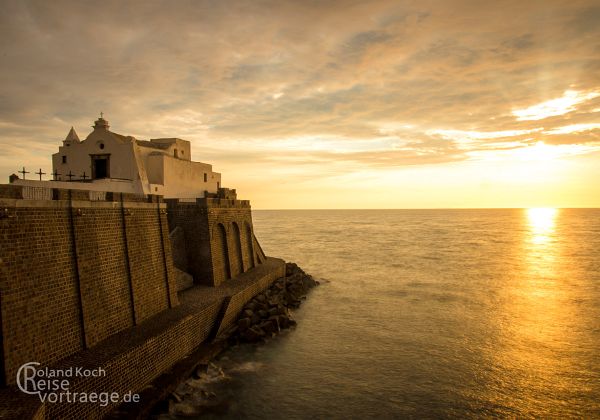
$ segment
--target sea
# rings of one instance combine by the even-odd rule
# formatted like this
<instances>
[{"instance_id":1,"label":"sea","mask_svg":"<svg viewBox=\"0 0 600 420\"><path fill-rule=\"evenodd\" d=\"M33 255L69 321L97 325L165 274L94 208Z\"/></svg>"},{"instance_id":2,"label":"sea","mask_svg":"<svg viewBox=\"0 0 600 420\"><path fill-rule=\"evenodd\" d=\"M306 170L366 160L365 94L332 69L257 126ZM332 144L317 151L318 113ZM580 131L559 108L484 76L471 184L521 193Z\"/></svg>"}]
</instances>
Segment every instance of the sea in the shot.
<instances>
[{"instance_id":1,"label":"sea","mask_svg":"<svg viewBox=\"0 0 600 420\"><path fill-rule=\"evenodd\" d=\"M222 403L198 418L303 419L426 418L600 418L600 209L542 209L452 210L253 210L254 230L266 254L294 262L321 282L293 314L299 325L261 346L249 345L231 348L215 362L224 373L213 390Z\"/></svg>"}]
</instances>

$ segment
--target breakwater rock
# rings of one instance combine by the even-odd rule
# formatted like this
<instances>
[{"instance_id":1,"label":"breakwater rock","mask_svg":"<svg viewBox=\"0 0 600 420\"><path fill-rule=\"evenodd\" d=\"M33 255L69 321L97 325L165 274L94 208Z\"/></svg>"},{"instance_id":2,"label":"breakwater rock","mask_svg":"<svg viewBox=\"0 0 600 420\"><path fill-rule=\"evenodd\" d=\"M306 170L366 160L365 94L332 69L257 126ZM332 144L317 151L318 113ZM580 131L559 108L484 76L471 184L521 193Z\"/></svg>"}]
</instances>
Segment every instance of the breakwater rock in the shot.
<instances>
[{"instance_id":1,"label":"breakwater rock","mask_svg":"<svg viewBox=\"0 0 600 420\"><path fill-rule=\"evenodd\" d=\"M277 280L264 292L256 296L245 305L236 323L226 332L230 344L236 344L240 342L255 343L274 336L283 329L294 327L296 323L289 310L298 308L309 290L319 284L319 283L294 263L286 263L286 277Z\"/></svg>"}]
</instances>

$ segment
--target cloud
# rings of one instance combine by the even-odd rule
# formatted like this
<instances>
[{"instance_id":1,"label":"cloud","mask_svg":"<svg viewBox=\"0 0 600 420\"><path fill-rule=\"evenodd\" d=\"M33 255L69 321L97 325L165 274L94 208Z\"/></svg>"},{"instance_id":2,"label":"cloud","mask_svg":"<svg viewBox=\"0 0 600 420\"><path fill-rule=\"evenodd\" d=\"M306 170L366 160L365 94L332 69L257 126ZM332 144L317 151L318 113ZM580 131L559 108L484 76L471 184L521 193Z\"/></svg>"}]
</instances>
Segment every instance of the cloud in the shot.
<instances>
[{"instance_id":1,"label":"cloud","mask_svg":"<svg viewBox=\"0 0 600 420\"><path fill-rule=\"evenodd\" d=\"M556 128L543 132L546 134L552 135L557 134L565 134L580 133L595 130L600 130L600 123L590 123L586 124L575 124Z\"/></svg>"},{"instance_id":2,"label":"cloud","mask_svg":"<svg viewBox=\"0 0 600 420\"><path fill-rule=\"evenodd\" d=\"M6 152L17 138L21 146L35 151L31 158L38 162L47 151L56 148L72 124L83 138L98 113L104 110L114 131L142 138L174 136L192 140L196 157L233 170L240 165L298 166L302 171L309 165L322 172L329 161L341 164L335 171L352 171L356 165L376 168L439 164L477 158L468 152L488 153L509 148L526 148L540 140L549 145L582 144L593 151L598 142L597 132L600 84L599 29L593 18L599 11L592 1L497 2L493 5L470 1L401 3L392 1L353 2L347 1L317 2L180 1L106 2L101 6L82 1L24 2L5 0L0 18L0 144ZM0 160L0 172L11 172L13 158ZM25 161L28 154L18 154Z\"/></svg>"},{"instance_id":3,"label":"cloud","mask_svg":"<svg viewBox=\"0 0 600 420\"><path fill-rule=\"evenodd\" d=\"M561 97L548 100L539 104L533 105L524 109L513 110L512 114L517 117L517 121L539 120L554 116L563 115L576 110L578 105L584 102L591 100L600 96L600 92L580 92L573 90L567 90Z\"/></svg>"}]
</instances>

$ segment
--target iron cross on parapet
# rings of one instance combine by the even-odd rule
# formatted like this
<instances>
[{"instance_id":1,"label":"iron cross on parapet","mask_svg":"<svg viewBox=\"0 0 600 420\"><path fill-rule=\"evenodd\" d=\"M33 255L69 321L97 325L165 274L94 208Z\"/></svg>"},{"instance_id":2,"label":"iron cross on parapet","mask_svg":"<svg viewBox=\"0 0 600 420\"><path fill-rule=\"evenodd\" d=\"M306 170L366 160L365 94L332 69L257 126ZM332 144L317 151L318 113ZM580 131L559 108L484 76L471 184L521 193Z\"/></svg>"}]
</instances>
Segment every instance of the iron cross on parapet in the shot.
<instances>
[{"instance_id":1,"label":"iron cross on parapet","mask_svg":"<svg viewBox=\"0 0 600 420\"><path fill-rule=\"evenodd\" d=\"M26 171L24 166L21 171L17 171L23 175L23 179L25 179L25 175L31 172Z\"/></svg>"},{"instance_id":2,"label":"iron cross on parapet","mask_svg":"<svg viewBox=\"0 0 600 420\"><path fill-rule=\"evenodd\" d=\"M69 181L72 181L72 178L77 175L71 173L73 172L69 171L69 173L66 175L69 179Z\"/></svg>"},{"instance_id":3,"label":"iron cross on parapet","mask_svg":"<svg viewBox=\"0 0 600 420\"><path fill-rule=\"evenodd\" d=\"M42 181L42 175L44 175L47 173L42 172L41 167L38 172L34 174L40 175L39 176L39 180Z\"/></svg>"},{"instance_id":4,"label":"iron cross on parapet","mask_svg":"<svg viewBox=\"0 0 600 420\"><path fill-rule=\"evenodd\" d=\"M54 178L55 181L58 180L58 176L62 175L56 171L58 170L56 168L52 174Z\"/></svg>"}]
</instances>

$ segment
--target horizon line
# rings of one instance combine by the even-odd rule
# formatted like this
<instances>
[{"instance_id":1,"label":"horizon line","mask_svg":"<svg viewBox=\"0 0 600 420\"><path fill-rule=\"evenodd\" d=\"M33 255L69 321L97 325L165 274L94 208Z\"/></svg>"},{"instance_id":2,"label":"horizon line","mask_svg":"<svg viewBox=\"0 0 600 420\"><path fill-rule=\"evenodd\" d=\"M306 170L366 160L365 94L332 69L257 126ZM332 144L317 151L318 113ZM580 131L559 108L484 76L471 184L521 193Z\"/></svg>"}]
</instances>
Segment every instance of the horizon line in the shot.
<instances>
[{"instance_id":1,"label":"horizon line","mask_svg":"<svg viewBox=\"0 0 600 420\"><path fill-rule=\"evenodd\" d=\"M565 207L543 206L534 206L532 207L441 207L419 208L254 208L253 206L252 210L257 210L261 211L265 210L270 211L283 211L287 210L296 211L307 211L314 210L319 211L328 210L405 210L524 210L545 208L563 210L579 209L586 210L600 210L600 207Z\"/></svg>"}]
</instances>

